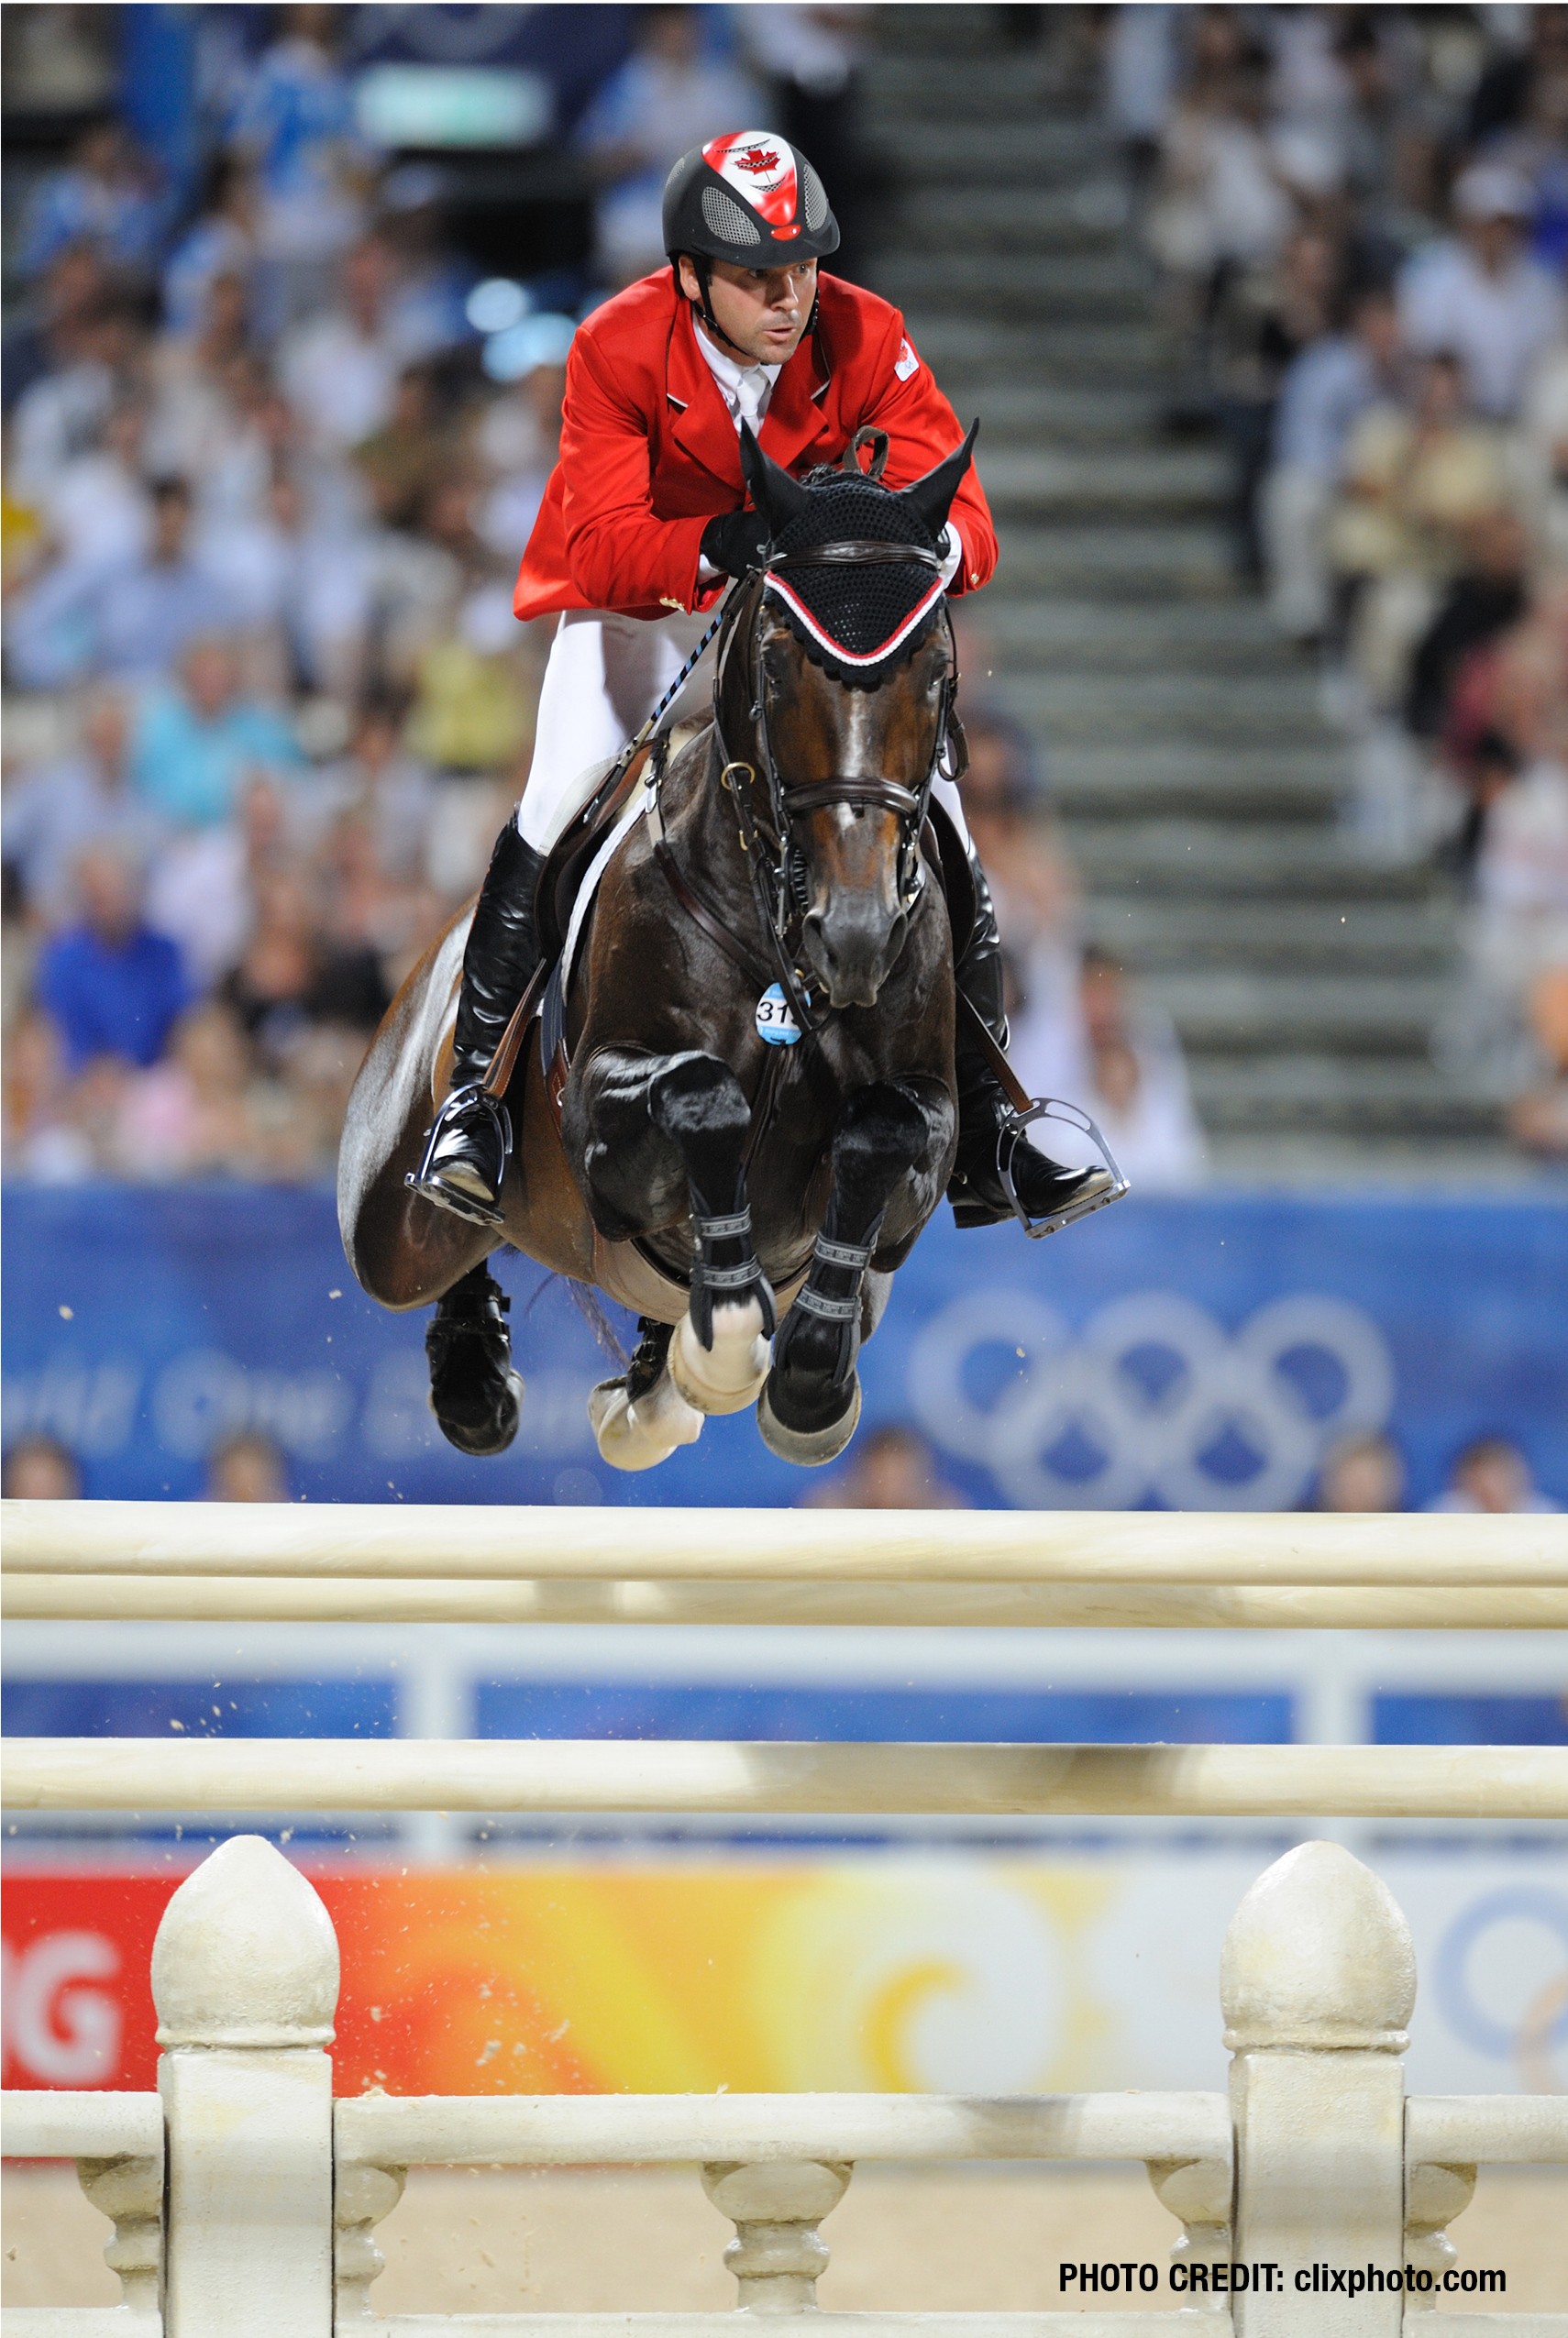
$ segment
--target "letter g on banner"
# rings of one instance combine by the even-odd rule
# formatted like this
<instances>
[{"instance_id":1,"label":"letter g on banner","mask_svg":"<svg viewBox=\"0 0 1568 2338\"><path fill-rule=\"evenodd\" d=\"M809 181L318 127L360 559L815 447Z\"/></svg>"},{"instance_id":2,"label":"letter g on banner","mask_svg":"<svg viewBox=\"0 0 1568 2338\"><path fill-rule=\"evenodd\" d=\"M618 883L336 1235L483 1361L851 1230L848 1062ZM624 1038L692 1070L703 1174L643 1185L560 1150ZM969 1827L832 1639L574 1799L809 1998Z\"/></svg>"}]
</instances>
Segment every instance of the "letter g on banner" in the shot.
<instances>
[{"instance_id":1,"label":"letter g on banner","mask_svg":"<svg viewBox=\"0 0 1568 2338\"><path fill-rule=\"evenodd\" d=\"M1017 1291L990 1288L956 1299L923 1327L911 1355L908 1396L921 1427L946 1452L986 1467L1004 1497L1020 1507L1125 1508L1152 1498L1173 1509L1287 1508L1308 1490L1327 1443L1349 1429L1380 1428L1394 1404L1393 1366L1380 1329L1359 1307L1327 1295L1298 1293L1260 1307L1231 1337L1206 1309L1177 1293L1153 1291L1112 1300L1074 1334L1054 1309Z\"/></svg>"}]
</instances>

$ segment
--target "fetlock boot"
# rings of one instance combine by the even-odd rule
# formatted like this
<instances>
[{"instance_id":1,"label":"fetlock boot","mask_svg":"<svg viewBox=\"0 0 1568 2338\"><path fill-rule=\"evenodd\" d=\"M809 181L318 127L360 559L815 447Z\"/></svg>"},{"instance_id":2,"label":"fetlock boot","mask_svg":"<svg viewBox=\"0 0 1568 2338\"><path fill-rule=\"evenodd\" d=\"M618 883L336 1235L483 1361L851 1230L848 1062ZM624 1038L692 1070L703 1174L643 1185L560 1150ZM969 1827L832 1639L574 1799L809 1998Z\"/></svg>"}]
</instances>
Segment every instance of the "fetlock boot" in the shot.
<instances>
[{"instance_id":1,"label":"fetlock boot","mask_svg":"<svg viewBox=\"0 0 1568 2338\"><path fill-rule=\"evenodd\" d=\"M546 858L525 842L511 819L497 840L473 915L465 954L455 1031L451 1084L430 1133L421 1168L407 1183L433 1202L474 1223L502 1231L502 1190L513 1138L506 1105L481 1086L511 1018L539 963L535 898Z\"/></svg>"},{"instance_id":2,"label":"fetlock boot","mask_svg":"<svg viewBox=\"0 0 1568 2338\"><path fill-rule=\"evenodd\" d=\"M955 1031L955 1067L959 1123L956 1159L947 1191L958 1229L995 1224L1015 1215L999 1173L999 1152L1015 1113L994 1069L960 1015ZM1003 1052L1008 1042L1000 939L988 885L973 847L969 855L976 892L976 916L969 942L955 972L955 983ZM1106 1168L1071 1169L1054 1162L1021 1137L1012 1143L1010 1167L1018 1198L1032 1222L1049 1219L1109 1189L1115 1181Z\"/></svg>"}]
</instances>

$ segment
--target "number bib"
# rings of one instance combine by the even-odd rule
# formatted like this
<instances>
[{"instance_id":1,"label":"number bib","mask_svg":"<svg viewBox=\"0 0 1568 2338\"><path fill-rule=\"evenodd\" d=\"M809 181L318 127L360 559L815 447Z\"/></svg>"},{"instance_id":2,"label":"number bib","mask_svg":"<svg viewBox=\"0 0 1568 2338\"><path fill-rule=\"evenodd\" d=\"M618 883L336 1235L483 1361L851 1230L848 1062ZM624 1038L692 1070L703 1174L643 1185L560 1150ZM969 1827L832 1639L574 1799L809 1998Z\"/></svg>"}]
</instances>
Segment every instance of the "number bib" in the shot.
<instances>
[{"instance_id":1,"label":"number bib","mask_svg":"<svg viewBox=\"0 0 1568 2338\"><path fill-rule=\"evenodd\" d=\"M779 984L775 983L759 998L756 1010L756 1029L762 1040L768 1045L794 1045L801 1038L801 1031Z\"/></svg>"}]
</instances>

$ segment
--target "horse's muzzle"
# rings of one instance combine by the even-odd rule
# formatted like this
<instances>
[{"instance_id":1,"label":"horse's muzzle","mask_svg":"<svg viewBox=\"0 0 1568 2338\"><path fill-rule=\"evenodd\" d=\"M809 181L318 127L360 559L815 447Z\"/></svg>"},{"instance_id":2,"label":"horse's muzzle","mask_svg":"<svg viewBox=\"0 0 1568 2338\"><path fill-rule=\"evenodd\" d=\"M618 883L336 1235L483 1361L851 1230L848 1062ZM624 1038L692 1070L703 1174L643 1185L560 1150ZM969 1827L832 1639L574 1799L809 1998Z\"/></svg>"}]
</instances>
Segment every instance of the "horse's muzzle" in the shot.
<instances>
[{"instance_id":1,"label":"horse's muzzle","mask_svg":"<svg viewBox=\"0 0 1568 2338\"><path fill-rule=\"evenodd\" d=\"M889 917L879 908L867 914L870 905L842 899L807 912L802 924L802 946L805 956L827 991L830 1005L834 1009L874 1006L906 943L909 921L901 910Z\"/></svg>"}]
</instances>

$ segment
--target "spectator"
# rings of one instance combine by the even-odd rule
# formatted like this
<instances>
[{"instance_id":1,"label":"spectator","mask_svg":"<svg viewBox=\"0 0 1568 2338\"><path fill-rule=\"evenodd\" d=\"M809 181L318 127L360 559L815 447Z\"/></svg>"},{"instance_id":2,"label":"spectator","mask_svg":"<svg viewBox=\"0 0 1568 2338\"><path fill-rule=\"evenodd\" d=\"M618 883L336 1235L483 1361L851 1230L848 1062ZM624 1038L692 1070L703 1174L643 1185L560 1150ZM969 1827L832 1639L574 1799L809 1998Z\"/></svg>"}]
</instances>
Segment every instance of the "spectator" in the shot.
<instances>
[{"instance_id":1,"label":"spectator","mask_svg":"<svg viewBox=\"0 0 1568 2338\"><path fill-rule=\"evenodd\" d=\"M48 1015L35 1009L23 1012L7 1033L5 1053L5 1137L6 1171L43 1185L73 1185L91 1177L99 1164L92 1143L78 1120L78 1102L66 1075L59 1030Z\"/></svg>"},{"instance_id":2,"label":"spectator","mask_svg":"<svg viewBox=\"0 0 1568 2338\"><path fill-rule=\"evenodd\" d=\"M119 1173L145 1180L195 1175L265 1174L263 1150L249 1102L253 1071L248 1042L231 1010L212 1000L186 1011L172 1029L166 1057L127 1085L112 1140Z\"/></svg>"},{"instance_id":3,"label":"spectator","mask_svg":"<svg viewBox=\"0 0 1568 2338\"><path fill-rule=\"evenodd\" d=\"M348 755L322 774L321 793L325 800L344 811L360 811L370 823L379 867L395 883L413 883L425 877L426 846L436 800L428 769L407 752L403 744L400 702L389 693L370 694L359 708Z\"/></svg>"},{"instance_id":4,"label":"spectator","mask_svg":"<svg viewBox=\"0 0 1568 2338\"><path fill-rule=\"evenodd\" d=\"M845 1472L801 1497L802 1507L887 1510L951 1509L968 1506L964 1496L939 1476L930 1446L912 1428L890 1423L863 1434Z\"/></svg>"},{"instance_id":5,"label":"spectator","mask_svg":"<svg viewBox=\"0 0 1568 2338\"><path fill-rule=\"evenodd\" d=\"M1480 514L1465 531L1466 555L1463 567L1452 580L1430 625L1414 651L1405 707L1405 723L1417 738L1435 739L1444 727L1452 689L1467 658L1509 629L1525 614L1529 601L1527 568L1528 540L1523 524L1510 512L1496 510Z\"/></svg>"},{"instance_id":6,"label":"spectator","mask_svg":"<svg viewBox=\"0 0 1568 2338\"><path fill-rule=\"evenodd\" d=\"M140 342L140 321L135 307L120 295L104 290L54 318L49 335L48 358L10 410L10 467L13 491L28 498L47 497L67 462L95 447L105 422L116 402L125 396ZM75 259L69 255L58 273L73 281Z\"/></svg>"},{"instance_id":7,"label":"spectator","mask_svg":"<svg viewBox=\"0 0 1568 2338\"><path fill-rule=\"evenodd\" d=\"M1381 404L1365 413L1350 436L1339 502L1330 523L1330 555L1345 582L1353 612L1352 657L1374 704L1385 708L1398 704L1405 692L1410 654L1430 623L1446 585L1463 566L1468 532L1474 522L1506 504L1506 480L1496 436L1467 416L1463 368L1454 356L1441 352L1424 362L1413 410Z\"/></svg>"},{"instance_id":8,"label":"spectator","mask_svg":"<svg viewBox=\"0 0 1568 2338\"><path fill-rule=\"evenodd\" d=\"M1340 1438L1329 1449L1322 1461L1312 1506L1318 1511L1338 1513L1392 1513L1402 1508L1406 1474L1402 1458L1391 1439L1380 1431L1355 1431Z\"/></svg>"},{"instance_id":9,"label":"spectator","mask_svg":"<svg viewBox=\"0 0 1568 2338\"><path fill-rule=\"evenodd\" d=\"M230 277L249 289L257 262L258 190L253 171L235 153L219 153L212 164L199 215L171 255L162 278L163 314L166 329L180 339L198 336L209 314L211 291L218 277Z\"/></svg>"},{"instance_id":10,"label":"spectator","mask_svg":"<svg viewBox=\"0 0 1568 2338\"><path fill-rule=\"evenodd\" d=\"M1086 951L1078 992L1084 1050L1083 1072L1063 1092L1083 1098L1089 1114L1098 1120L1122 1173L1143 1191L1183 1190L1200 1185L1208 1175L1207 1154L1202 1131L1192 1105L1185 1064L1174 1028L1133 1009L1120 967L1100 950ZM1052 1122L1049 1130L1054 1150L1059 1124Z\"/></svg>"},{"instance_id":11,"label":"spectator","mask_svg":"<svg viewBox=\"0 0 1568 2338\"><path fill-rule=\"evenodd\" d=\"M466 301L476 279L472 264L454 251L447 237L446 212L448 184L446 173L427 162L406 163L391 171L381 186L378 209L379 231L392 258L392 287L389 302L388 329L391 339L406 362L421 362L472 341L472 330L466 314Z\"/></svg>"},{"instance_id":12,"label":"spectator","mask_svg":"<svg viewBox=\"0 0 1568 2338\"><path fill-rule=\"evenodd\" d=\"M367 1034L374 1031L392 997L374 952L365 947L335 948L322 936L309 883L299 871L286 867L261 873L255 881L256 924L241 956L219 987L218 996L229 1006L258 1049L264 1067L281 1074L311 1025L339 1023Z\"/></svg>"},{"instance_id":13,"label":"spectator","mask_svg":"<svg viewBox=\"0 0 1568 2338\"><path fill-rule=\"evenodd\" d=\"M354 448L354 460L368 487L375 514L382 525L392 528L406 527L416 519L424 502L453 463L454 448L439 414L435 370L427 362L405 367L398 379L390 414L384 423Z\"/></svg>"},{"instance_id":14,"label":"spectator","mask_svg":"<svg viewBox=\"0 0 1568 2338\"><path fill-rule=\"evenodd\" d=\"M558 458L566 360L574 331L570 319L545 314L524 319L515 332L514 354L508 358L510 393L491 402L474 431L474 450L491 482L476 514L475 525L488 546L508 561L521 558L540 508L548 477Z\"/></svg>"},{"instance_id":15,"label":"spectator","mask_svg":"<svg viewBox=\"0 0 1568 2338\"><path fill-rule=\"evenodd\" d=\"M248 667L259 691L284 699L304 689L350 700L360 688L375 612L378 550L370 531L332 524L293 471L284 469L271 480L262 511L210 532L206 561L226 591L237 625L248 640Z\"/></svg>"},{"instance_id":16,"label":"spectator","mask_svg":"<svg viewBox=\"0 0 1568 2338\"><path fill-rule=\"evenodd\" d=\"M692 146L742 126L763 125L766 112L754 83L735 67L703 57L706 11L690 6L649 5L636 14L635 54L598 92L578 128L575 138L602 190L595 207L595 249L598 265L610 284L619 288L665 264L660 203L665 181L675 161Z\"/></svg>"},{"instance_id":17,"label":"spectator","mask_svg":"<svg viewBox=\"0 0 1568 2338\"><path fill-rule=\"evenodd\" d=\"M228 819L234 808L242 780L256 771L269 771L286 778L304 760L289 728L275 712L241 697L239 664L231 645L220 636L196 637L181 658L179 684L156 690L144 701L136 723L132 754L136 783L142 800L170 822L199 829Z\"/></svg>"},{"instance_id":18,"label":"spectator","mask_svg":"<svg viewBox=\"0 0 1568 2338\"><path fill-rule=\"evenodd\" d=\"M1529 1024L1542 1057L1546 1078L1528 1087L1514 1102L1508 1115L1509 1134L1520 1148L1545 1160L1568 1163L1568 963L1551 968L1533 984L1529 1001Z\"/></svg>"},{"instance_id":19,"label":"spectator","mask_svg":"<svg viewBox=\"0 0 1568 2338\"><path fill-rule=\"evenodd\" d=\"M866 179L858 125L860 81L870 8L861 6L762 5L756 1L737 14L736 28L749 59L769 91L768 116L792 143L810 155L823 182L831 187L842 239L834 259L834 273L856 277L860 260L858 246Z\"/></svg>"},{"instance_id":20,"label":"spectator","mask_svg":"<svg viewBox=\"0 0 1568 2338\"><path fill-rule=\"evenodd\" d=\"M1534 207L1530 189L1516 171L1484 162L1463 172L1454 188L1453 211L1460 233L1421 249L1404 270L1399 287L1403 328L1412 348L1424 355L1452 350L1463 366L1475 406L1484 416L1505 421L1516 415L1531 366L1563 326L1563 300L1560 286L1525 250L1527 227Z\"/></svg>"},{"instance_id":21,"label":"spectator","mask_svg":"<svg viewBox=\"0 0 1568 2338\"><path fill-rule=\"evenodd\" d=\"M235 370L248 352L251 300L247 277L237 270L222 270L210 278L195 327L186 336L163 335L154 346L148 367L154 405L148 435L148 460L151 469L187 476L203 491L226 461L238 424L235 392L241 385Z\"/></svg>"},{"instance_id":22,"label":"spectator","mask_svg":"<svg viewBox=\"0 0 1568 2338\"><path fill-rule=\"evenodd\" d=\"M1447 1490L1426 1506L1430 1510L1482 1515L1553 1514L1561 1505L1537 1490L1527 1458L1512 1441L1503 1437L1484 1437L1466 1447L1455 1461Z\"/></svg>"},{"instance_id":23,"label":"spectator","mask_svg":"<svg viewBox=\"0 0 1568 2338\"><path fill-rule=\"evenodd\" d=\"M237 1432L220 1440L208 1458L203 1498L214 1502L283 1502L290 1499L284 1456L274 1439L260 1431Z\"/></svg>"},{"instance_id":24,"label":"spectator","mask_svg":"<svg viewBox=\"0 0 1568 2338\"><path fill-rule=\"evenodd\" d=\"M1564 333L1544 351L1530 377L1521 412L1518 452L1521 469L1521 506L1531 518L1538 555L1557 572L1568 571L1568 333Z\"/></svg>"},{"instance_id":25,"label":"spectator","mask_svg":"<svg viewBox=\"0 0 1568 2338\"><path fill-rule=\"evenodd\" d=\"M71 162L43 178L25 210L18 264L26 277L37 276L71 246L93 244L115 270L128 274L151 274L167 207L149 166L137 155L124 126L110 116L93 120L79 136Z\"/></svg>"},{"instance_id":26,"label":"spectator","mask_svg":"<svg viewBox=\"0 0 1568 2338\"><path fill-rule=\"evenodd\" d=\"M69 1067L78 1072L93 1058L105 1053L146 1067L160 1055L170 1027L190 998L186 976L174 943L149 929L143 920L139 874L124 851L98 844L79 856L75 872L82 922L61 931L48 943L39 961L36 995L61 1029Z\"/></svg>"},{"instance_id":27,"label":"spectator","mask_svg":"<svg viewBox=\"0 0 1568 2338\"><path fill-rule=\"evenodd\" d=\"M161 839L162 822L132 789L128 773L129 710L122 694L105 689L88 702L78 751L26 777L6 793L0 850L6 864L17 871L28 912L48 928L61 925L73 907L72 874L78 855L98 843L119 847L144 863Z\"/></svg>"},{"instance_id":28,"label":"spectator","mask_svg":"<svg viewBox=\"0 0 1568 2338\"><path fill-rule=\"evenodd\" d=\"M257 237L267 280L268 330L277 333L326 294L332 263L351 245L363 219L365 185L370 157L356 129L352 89L333 54L338 12L330 6L301 6L282 11L283 37L267 50L239 97L228 126L228 149L243 166L254 171L259 190Z\"/></svg>"},{"instance_id":29,"label":"spectator","mask_svg":"<svg viewBox=\"0 0 1568 2338\"><path fill-rule=\"evenodd\" d=\"M402 360L387 325L387 314L392 281L391 256L384 242L370 237L357 244L345 257L337 279L342 305L312 314L292 330L279 350L279 379L310 445L322 453L345 453L381 427L392 414Z\"/></svg>"},{"instance_id":30,"label":"spectator","mask_svg":"<svg viewBox=\"0 0 1568 2338\"><path fill-rule=\"evenodd\" d=\"M0 371L0 401L8 418L25 392L46 376L63 370L82 356L91 319L97 314L109 289L106 271L96 249L87 242L77 242L64 247L4 329L4 365Z\"/></svg>"},{"instance_id":31,"label":"spectator","mask_svg":"<svg viewBox=\"0 0 1568 2338\"><path fill-rule=\"evenodd\" d=\"M0 1489L7 1499L70 1500L82 1498L81 1471L73 1455L57 1439L37 1432L19 1439L7 1451L0 1479Z\"/></svg>"},{"instance_id":32,"label":"spectator","mask_svg":"<svg viewBox=\"0 0 1568 2338\"><path fill-rule=\"evenodd\" d=\"M144 557L107 572L94 564L62 566L33 586L14 629L11 656L23 678L40 688L92 672L139 682L153 682L171 671L197 636L225 623L234 612L221 583L190 551L191 489L183 479L164 478L152 484L152 538Z\"/></svg>"},{"instance_id":33,"label":"spectator","mask_svg":"<svg viewBox=\"0 0 1568 2338\"><path fill-rule=\"evenodd\" d=\"M1353 299L1347 329L1313 341L1294 358L1285 374L1274 425L1273 466L1263 491L1262 524L1269 578L1271 612L1282 631L1303 645L1315 645L1326 634L1331 617L1331 580L1324 539L1327 521L1341 479L1351 433L1364 413L1392 395L1399 343L1397 310L1390 292L1374 287Z\"/></svg>"},{"instance_id":34,"label":"spectator","mask_svg":"<svg viewBox=\"0 0 1568 2338\"><path fill-rule=\"evenodd\" d=\"M67 460L39 496L39 506L61 568L79 576L134 569L149 557L153 533L153 513L143 473L144 409L138 401L127 397L110 410L95 444Z\"/></svg>"}]
</instances>

